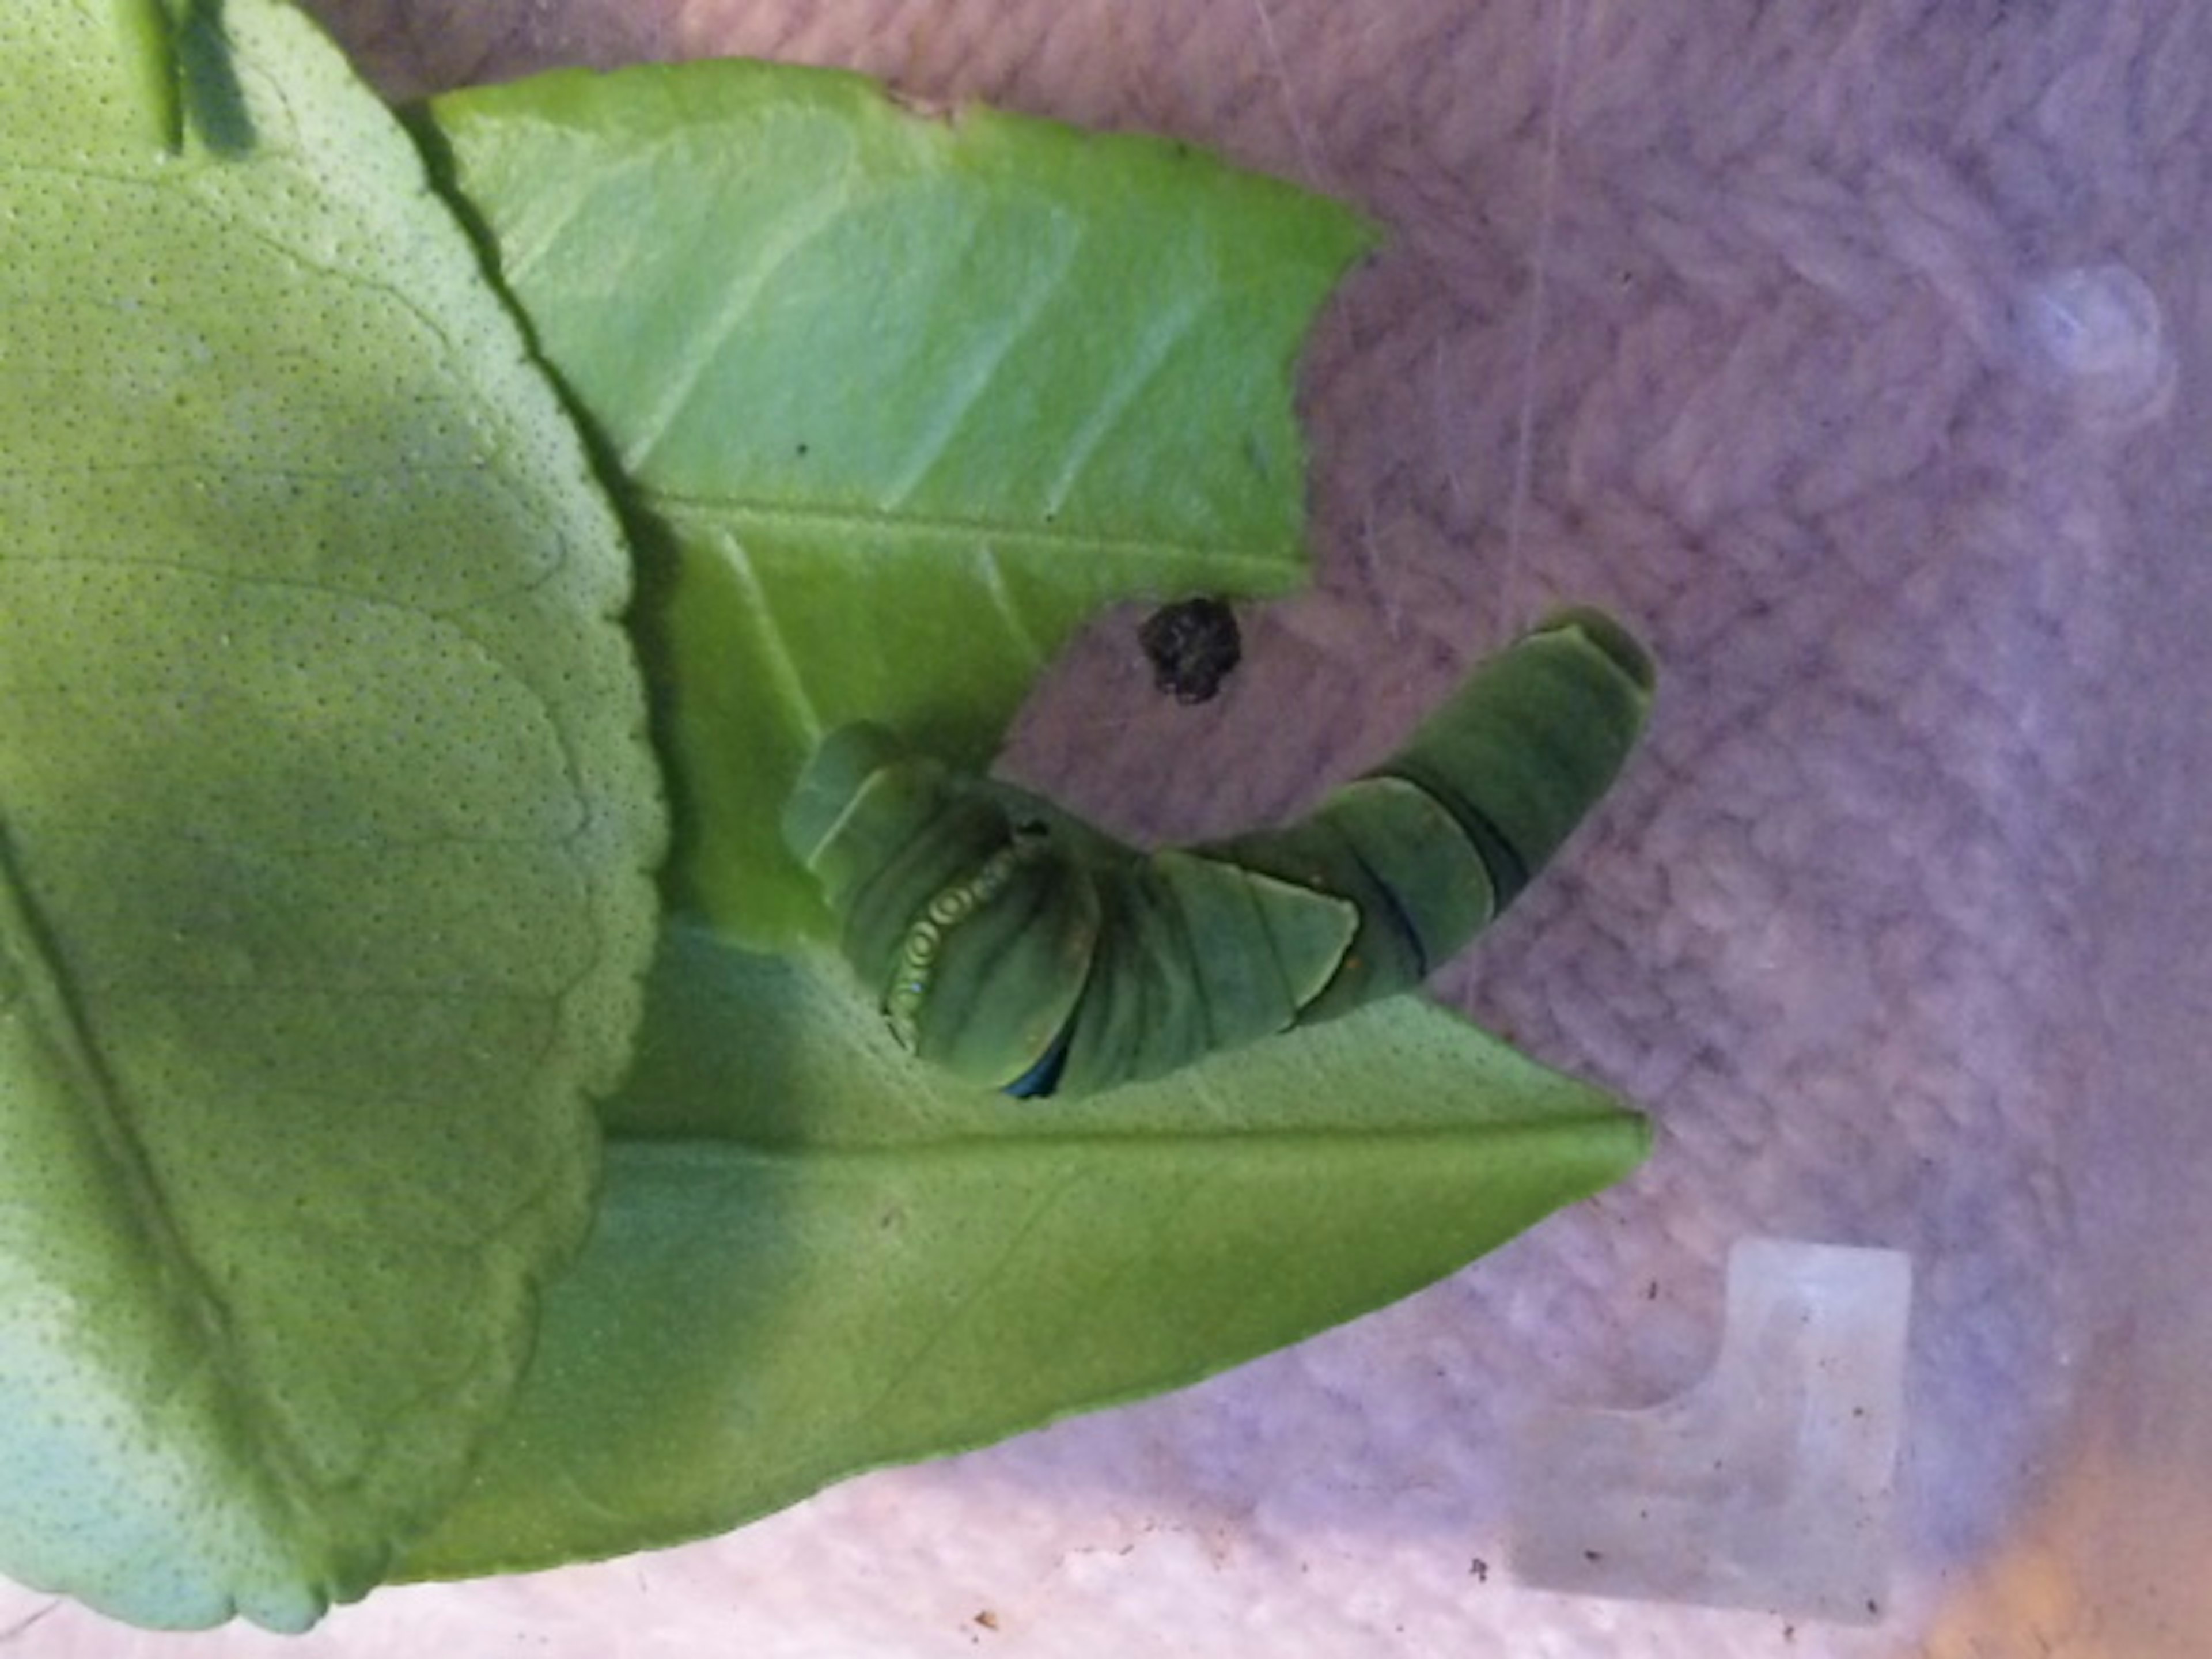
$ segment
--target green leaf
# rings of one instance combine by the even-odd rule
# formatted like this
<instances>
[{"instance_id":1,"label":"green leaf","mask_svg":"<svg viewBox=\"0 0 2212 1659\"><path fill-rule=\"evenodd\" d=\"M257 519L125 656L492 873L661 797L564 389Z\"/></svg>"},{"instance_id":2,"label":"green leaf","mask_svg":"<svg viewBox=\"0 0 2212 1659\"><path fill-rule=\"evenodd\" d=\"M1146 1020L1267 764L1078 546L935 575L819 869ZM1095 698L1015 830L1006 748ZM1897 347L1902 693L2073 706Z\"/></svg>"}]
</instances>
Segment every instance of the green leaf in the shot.
<instances>
[{"instance_id":1,"label":"green leaf","mask_svg":"<svg viewBox=\"0 0 2212 1659\"><path fill-rule=\"evenodd\" d=\"M667 571L651 629L669 701L663 732L690 819L686 892L726 934L792 945L817 924L817 902L777 845L774 820L802 757L825 727L859 714L892 722L959 762L981 763L1020 691L1068 629L1104 599L1135 592L1280 590L1302 578L1300 456L1289 399L1291 360L1310 313L1365 234L1342 210L1151 140L1103 139L982 112L925 119L845 75L720 63L547 79L441 102L433 134L523 308L629 486L634 525ZM605 1114L613 1139L601 1223L578 1271L555 1287L523 1397L453 1512L401 1565L414 1577L536 1567L720 1532L862 1468L976 1445L1075 1411L1184 1383L1407 1293L1623 1174L1644 1155L1646 1128L1599 1091L1542 1071L1467 1024L1410 998L1141 1087L1044 1109L973 1090L908 1061L824 952L756 957L680 927L665 945L637 1071Z\"/></svg>"},{"instance_id":2,"label":"green leaf","mask_svg":"<svg viewBox=\"0 0 2212 1659\"><path fill-rule=\"evenodd\" d=\"M975 1446L1073 1412L1187 1382L1407 1294L1631 1170L1647 1149L1647 1127L1595 1089L1548 1073L1434 1005L1405 997L1151 1084L1048 1109L972 1091L905 1058L826 957L757 957L679 927L663 946L636 1072L612 1106L608 1192L582 1263L549 1295L540 1349L519 1404L455 1510L401 1565L406 1577L459 1577L626 1552L719 1532L864 1468Z\"/></svg>"},{"instance_id":3,"label":"green leaf","mask_svg":"<svg viewBox=\"0 0 2212 1659\"><path fill-rule=\"evenodd\" d=\"M963 764L987 762L1026 687L1073 628L1109 599L1191 592L1280 592L1303 580L1303 452L1291 402L1293 357L1314 309L1370 234L1347 210L1159 139L1096 135L983 110L918 114L857 76L739 61L556 74L439 100L429 138L482 223L501 275L629 487L640 545L665 565L647 635L667 700L661 738L678 811L678 890L737 940L770 946L825 928L818 896L778 840L775 814L817 738L850 718L875 718Z\"/></svg>"},{"instance_id":4,"label":"green leaf","mask_svg":"<svg viewBox=\"0 0 2212 1659\"><path fill-rule=\"evenodd\" d=\"M194 1626L232 1614L294 1629L380 1578L393 1546L434 1515L517 1384L538 1282L586 1230L598 1148L588 1097L611 1085L629 1050L653 937L659 815L635 661L616 617L628 588L625 550L571 426L404 133L298 14L264 0L191 8L173 43L116 4L14 0L0 15L0 1571L140 1623ZM159 59L173 44L181 79L174 126Z\"/></svg>"}]
</instances>

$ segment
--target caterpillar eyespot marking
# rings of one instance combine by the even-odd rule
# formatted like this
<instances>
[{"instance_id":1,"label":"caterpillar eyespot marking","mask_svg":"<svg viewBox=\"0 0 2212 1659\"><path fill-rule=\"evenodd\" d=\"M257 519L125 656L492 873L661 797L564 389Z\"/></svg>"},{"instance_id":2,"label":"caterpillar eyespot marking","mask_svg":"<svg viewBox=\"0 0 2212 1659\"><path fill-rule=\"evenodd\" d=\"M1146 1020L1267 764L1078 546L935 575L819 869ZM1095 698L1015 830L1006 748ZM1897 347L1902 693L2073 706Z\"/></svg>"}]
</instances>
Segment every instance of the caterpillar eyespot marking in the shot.
<instances>
[{"instance_id":1,"label":"caterpillar eyespot marking","mask_svg":"<svg viewBox=\"0 0 2212 1659\"><path fill-rule=\"evenodd\" d=\"M1016 828L1010 841L990 854L973 874L936 894L911 924L899 951L899 971L885 997L884 1012L896 1040L911 1053L918 1048L920 1018L935 965L950 932L993 901L1006 886L1020 861L1040 853L1042 843L1039 834Z\"/></svg>"}]
</instances>

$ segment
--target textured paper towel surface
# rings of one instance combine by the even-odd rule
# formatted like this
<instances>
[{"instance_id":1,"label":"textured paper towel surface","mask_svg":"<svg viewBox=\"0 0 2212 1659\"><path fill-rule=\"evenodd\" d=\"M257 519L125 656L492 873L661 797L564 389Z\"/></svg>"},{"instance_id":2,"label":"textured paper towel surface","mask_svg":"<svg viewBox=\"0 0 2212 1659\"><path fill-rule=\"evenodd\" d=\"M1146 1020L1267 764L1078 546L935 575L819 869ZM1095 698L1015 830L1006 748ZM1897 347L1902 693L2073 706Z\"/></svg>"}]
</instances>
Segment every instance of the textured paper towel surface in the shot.
<instances>
[{"instance_id":1,"label":"textured paper towel surface","mask_svg":"<svg viewBox=\"0 0 2212 1659\"><path fill-rule=\"evenodd\" d=\"M2212 13L2188 0L319 0L363 64L395 93L565 63L740 52L858 66L931 98L969 95L1085 123L1165 130L1360 201L1395 237L1325 320L1309 372L1321 589L1249 623L1247 662L1218 702L1191 710L1153 693L1127 617L1091 635L1025 719L1013 764L1113 824L1146 834L1217 831L1284 810L1390 747L1464 665L1558 597L1615 606L1653 638L1667 672L1650 750L1559 869L1440 990L1552 1060L1602 1077L1652 1109L1663 1139L1644 1174L1425 1295L1196 1389L937 1465L866 1478L722 1541L519 1581L385 1593L291 1644L248 1632L149 1638L0 1587L0 1649L30 1655L974 1656L1516 1655L2158 1656L2202 1651L2212 1542L2212 1322L2196 1288L2212 1238L2193 1199L2208 1173L2207 806L2211 427ZM1874 1629L1534 1594L1502 1571L1512 1423L1530 1404L1654 1402L1693 1382L1715 1345L1726 1249L1751 1231L1908 1250L1917 1274L1897 1583Z\"/></svg>"}]
</instances>

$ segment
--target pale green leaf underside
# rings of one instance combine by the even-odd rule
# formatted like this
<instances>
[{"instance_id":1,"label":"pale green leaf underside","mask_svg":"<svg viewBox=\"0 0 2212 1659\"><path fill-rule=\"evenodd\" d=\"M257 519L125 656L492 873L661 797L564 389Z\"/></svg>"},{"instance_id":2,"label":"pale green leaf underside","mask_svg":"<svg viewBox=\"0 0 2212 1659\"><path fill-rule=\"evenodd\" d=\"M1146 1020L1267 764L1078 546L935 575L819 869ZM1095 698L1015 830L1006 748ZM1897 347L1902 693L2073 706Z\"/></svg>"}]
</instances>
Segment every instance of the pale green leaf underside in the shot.
<instances>
[{"instance_id":1,"label":"pale green leaf underside","mask_svg":"<svg viewBox=\"0 0 2212 1659\"><path fill-rule=\"evenodd\" d=\"M611 1106L609 1186L592 1244L549 1298L540 1349L517 1407L455 1510L401 1565L407 1577L459 1577L625 1552L716 1533L861 1469L973 1447L1070 1413L1189 1382L1409 1293L1635 1167L1649 1131L1599 1091L1547 1072L1433 1005L1409 997L1089 1102L1041 1105L974 1091L907 1060L824 956L751 957L679 927L663 946L636 1073Z\"/></svg>"},{"instance_id":2,"label":"pale green leaf underside","mask_svg":"<svg viewBox=\"0 0 2212 1659\"><path fill-rule=\"evenodd\" d=\"M393 1544L433 1514L512 1390L527 1346L532 1286L581 1236L597 1159L588 1095L611 1085L627 1052L652 938L659 810L635 670L618 623L629 565L573 430L404 136L309 24L269 0L225 0L223 40L186 33L183 149L167 153L157 30L125 30L111 1L10 0L0 29L0 1571L146 1624L198 1626L232 1613L294 1628L379 1578Z\"/></svg>"},{"instance_id":3,"label":"pale green leaf underside","mask_svg":"<svg viewBox=\"0 0 2212 1659\"><path fill-rule=\"evenodd\" d=\"M482 220L504 281L629 483L653 611L644 627L666 701L661 741L677 796L678 890L735 939L777 945L823 926L817 896L777 839L775 818L805 756L825 729L856 717L880 720L969 765L987 762L1027 685L1072 629L1108 600L1194 592L1282 592L1304 577L1303 452L1291 405L1293 359L1314 309L1370 234L1345 208L1158 139L1091 134L979 109L939 118L910 112L862 77L783 65L720 62L555 75L441 99L431 111L457 186Z\"/></svg>"}]
</instances>

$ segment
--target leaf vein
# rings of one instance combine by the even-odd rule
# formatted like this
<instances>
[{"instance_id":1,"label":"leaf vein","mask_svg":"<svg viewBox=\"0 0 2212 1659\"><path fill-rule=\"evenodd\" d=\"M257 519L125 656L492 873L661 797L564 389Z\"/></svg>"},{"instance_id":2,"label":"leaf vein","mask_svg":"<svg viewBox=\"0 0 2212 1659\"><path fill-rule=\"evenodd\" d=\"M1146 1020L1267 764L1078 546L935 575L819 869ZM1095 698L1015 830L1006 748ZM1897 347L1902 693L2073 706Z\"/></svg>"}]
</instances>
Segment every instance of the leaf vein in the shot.
<instances>
[{"instance_id":1,"label":"leaf vein","mask_svg":"<svg viewBox=\"0 0 2212 1659\"><path fill-rule=\"evenodd\" d=\"M1000 551L1164 564L1206 560L1226 571L1249 573L1220 580L1253 585L1240 590L1256 593L1279 591L1297 582L1304 575L1297 536L1287 529L1280 544L1242 543L1135 532L1113 532L1045 524L908 511L893 517L875 507L793 503L765 498L733 495L704 497L653 491L652 504L677 530L738 539L745 527L834 536L848 543L923 540L987 544Z\"/></svg>"},{"instance_id":2,"label":"leaf vein","mask_svg":"<svg viewBox=\"0 0 2212 1659\"><path fill-rule=\"evenodd\" d=\"M1048 493L1048 511L1057 513L1063 506L1093 454L1127 416L1140 393L1154 380L1210 308L1210 295L1182 301L1181 304L1161 315L1129 354L1121 372L1105 390L1070 442L1059 474Z\"/></svg>"},{"instance_id":3,"label":"leaf vein","mask_svg":"<svg viewBox=\"0 0 2212 1659\"><path fill-rule=\"evenodd\" d=\"M992 1289L1008 1275L1030 1238L1059 1206L1064 1195L1085 1177L1080 1163L1070 1166L1060 1178L1037 1194L988 1266L963 1283L959 1303L933 1325L927 1338L890 1373L885 1387L860 1418L866 1422L883 1416L885 1404L925 1373L932 1359L974 1316L990 1303Z\"/></svg>"},{"instance_id":4,"label":"leaf vein","mask_svg":"<svg viewBox=\"0 0 2212 1659\"><path fill-rule=\"evenodd\" d=\"M752 613L760 622L756 632L766 655L757 665L795 714L801 735L810 742L819 738L827 728L820 711L806 690L802 668L775 615L775 606L746 545L736 537L724 537L720 542L733 578L744 587L753 602Z\"/></svg>"},{"instance_id":5,"label":"leaf vein","mask_svg":"<svg viewBox=\"0 0 2212 1659\"><path fill-rule=\"evenodd\" d=\"M918 442L901 475L885 489L886 501L894 507L902 506L931 479L959 437L972 412L992 390L1000 373L1018 347L1031 334L1056 295L1074 257L1077 244L1069 241L1055 248L1053 265L1033 275L1018 307L1006 307L991 337L969 343L957 387L950 386L927 430L918 434ZM982 223L971 218L962 247L945 259L946 268L957 268L962 257L981 238Z\"/></svg>"},{"instance_id":6,"label":"leaf vein","mask_svg":"<svg viewBox=\"0 0 2212 1659\"><path fill-rule=\"evenodd\" d=\"M668 378L654 405L637 412L638 427L623 448L623 467L632 477L649 477L654 456L706 386L712 381L723 352L738 336L760 297L777 272L838 222L849 206L843 192L825 190L809 198L809 210L781 225L755 248L752 262L732 278L714 315L697 320L696 334L687 337L686 351L678 371Z\"/></svg>"}]
</instances>

